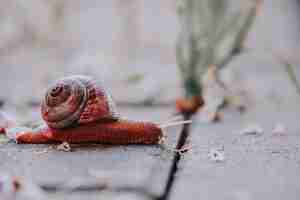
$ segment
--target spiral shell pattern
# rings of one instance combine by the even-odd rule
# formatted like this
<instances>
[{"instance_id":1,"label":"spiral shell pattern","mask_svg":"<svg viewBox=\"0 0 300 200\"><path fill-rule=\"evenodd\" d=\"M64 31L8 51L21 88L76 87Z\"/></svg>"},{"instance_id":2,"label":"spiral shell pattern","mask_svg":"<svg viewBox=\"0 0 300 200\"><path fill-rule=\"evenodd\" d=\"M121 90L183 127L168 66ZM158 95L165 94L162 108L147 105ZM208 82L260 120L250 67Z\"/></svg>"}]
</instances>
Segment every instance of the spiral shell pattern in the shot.
<instances>
[{"instance_id":1,"label":"spiral shell pattern","mask_svg":"<svg viewBox=\"0 0 300 200\"><path fill-rule=\"evenodd\" d=\"M50 128L66 128L75 126L79 124L84 124L102 120L105 121L118 120L118 114L110 95L107 92L100 84L91 78L86 76L71 76L59 80L52 85L47 91L42 103L42 108L41 110L43 119L44 119Z\"/></svg>"}]
</instances>

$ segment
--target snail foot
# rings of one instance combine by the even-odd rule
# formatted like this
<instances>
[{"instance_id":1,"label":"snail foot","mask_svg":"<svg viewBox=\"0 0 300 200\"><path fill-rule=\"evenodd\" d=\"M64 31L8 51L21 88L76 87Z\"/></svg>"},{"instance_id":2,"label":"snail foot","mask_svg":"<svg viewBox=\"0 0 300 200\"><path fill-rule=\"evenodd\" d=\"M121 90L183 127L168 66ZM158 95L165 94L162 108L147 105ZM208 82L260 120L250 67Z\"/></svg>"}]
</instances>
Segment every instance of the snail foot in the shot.
<instances>
[{"instance_id":1,"label":"snail foot","mask_svg":"<svg viewBox=\"0 0 300 200\"><path fill-rule=\"evenodd\" d=\"M8 129L6 133L7 137L17 143L29 143L33 144L48 143L53 143L54 141L41 132L40 132L36 130L25 127L16 127L14 128Z\"/></svg>"}]
</instances>

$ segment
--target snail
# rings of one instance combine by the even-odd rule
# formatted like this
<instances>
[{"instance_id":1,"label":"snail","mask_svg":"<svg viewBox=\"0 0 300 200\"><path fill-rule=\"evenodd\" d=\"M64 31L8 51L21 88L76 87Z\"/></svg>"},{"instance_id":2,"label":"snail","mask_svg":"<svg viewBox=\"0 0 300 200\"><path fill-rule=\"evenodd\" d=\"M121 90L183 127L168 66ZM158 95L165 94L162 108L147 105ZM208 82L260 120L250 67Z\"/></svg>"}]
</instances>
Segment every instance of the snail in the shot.
<instances>
[{"instance_id":1,"label":"snail","mask_svg":"<svg viewBox=\"0 0 300 200\"><path fill-rule=\"evenodd\" d=\"M55 82L46 92L41 104L41 114L45 124L35 129L21 128L15 128L7 130L7 135L18 143L42 143L65 142L73 143L90 142L94 142L114 144L156 144L161 142L165 135L164 129L171 126L187 123L191 121L174 121L163 124L158 124L150 122L131 121L124 118L117 112L115 104L111 96L100 83L90 77L77 75L63 78Z\"/></svg>"}]
</instances>

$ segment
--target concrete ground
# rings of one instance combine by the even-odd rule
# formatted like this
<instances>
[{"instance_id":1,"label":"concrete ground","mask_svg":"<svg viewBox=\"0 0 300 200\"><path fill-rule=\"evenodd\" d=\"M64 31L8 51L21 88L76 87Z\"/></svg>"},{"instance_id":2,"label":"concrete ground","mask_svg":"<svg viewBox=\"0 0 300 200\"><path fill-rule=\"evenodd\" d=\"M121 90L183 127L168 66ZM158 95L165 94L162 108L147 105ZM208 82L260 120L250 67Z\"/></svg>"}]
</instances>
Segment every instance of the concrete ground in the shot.
<instances>
[{"instance_id":1,"label":"concrete ground","mask_svg":"<svg viewBox=\"0 0 300 200\"><path fill-rule=\"evenodd\" d=\"M188 151L180 155L174 151L183 127L170 128L167 132L167 139L164 145L145 145L113 146L97 144L71 145L72 152L57 151L57 145L19 145L0 137L0 174L17 176L24 180L24 191L16 199L113 199L158 199L165 194L167 188L171 185L168 195L168 199L210 199L241 200L274 199L299 199L300 193L300 130L298 122L300 113L300 95L288 77L282 62L278 58L278 54L294 66L296 75L300 78L300 60L297 55L300 49L299 30L299 4L296 0L280 1L270 1L266 0L246 43L247 50L231 62L229 68L224 71L224 79L229 86L238 90L242 88L246 95L246 111L242 114L232 107L223 109L220 123L200 123L198 114L192 117L193 122L186 143ZM168 30L177 33L175 11L166 12L167 17L157 25L164 12L153 17L153 12L159 3L145 1L142 19L152 26L143 26L142 32L149 43L140 45L138 59L127 64L136 63L131 67L104 68L97 69L99 57L84 54L86 47L91 46L101 31L99 27L93 32L88 33L88 39L69 55L65 51L73 48L69 46L60 52L51 47L45 51L39 46L29 50L25 46L13 51L2 51L0 63L1 67L0 81L1 99L5 101L4 109L21 123L29 123L40 119L39 108L36 104L47 85L54 78L71 72L87 73L76 66L84 63L98 78L104 69L105 77L119 73L117 83L107 77L113 96L121 103L118 107L121 114L137 120L166 121L174 112L174 101L181 93L174 55L171 50L176 36L169 38ZM82 31L95 24L87 23L96 16L101 5L95 1L79 6L81 10L70 15L68 19L81 19ZM128 84L129 91L124 89L124 77L130 70L149 74L143 83ZM139 105L147 94L161 104L153 107ZM158 43L159 49L153 42L155 36L163 41L167 40L167 44ZM98 41L90 52L94 52L96 48L103 49L102 42ZM79 28L71 22L68 27L70 32ZM47 66L41 71L39 65L47 61ZM87 35L84 31L74 35L78 37ZM120 43L116 42L114 49L108 49L114 53ZM158 37L162 34L158 30L164 30L164 36ZM111 42L106 42L103 46L108 47ZM111 31L105 30L107 38ZM20 63L29 66L20 68ZM165 24L170 24L166 31ZM61 65L67 67L60 70ZM116 59L106 55L110 59Z\"/></svg>"}]
</instances>

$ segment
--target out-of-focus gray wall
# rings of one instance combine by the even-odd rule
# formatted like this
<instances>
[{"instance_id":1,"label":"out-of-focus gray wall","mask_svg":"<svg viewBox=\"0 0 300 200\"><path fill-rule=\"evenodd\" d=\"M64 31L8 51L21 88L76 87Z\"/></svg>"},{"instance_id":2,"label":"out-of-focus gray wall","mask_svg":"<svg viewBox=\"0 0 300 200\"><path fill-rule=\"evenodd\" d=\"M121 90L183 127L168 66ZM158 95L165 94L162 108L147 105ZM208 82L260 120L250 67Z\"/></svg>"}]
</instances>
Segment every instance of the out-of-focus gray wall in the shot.
<instances>
[{"instance_id":1,"label":"out-of-focus gray wall","mask_svg":"<svg viewBox=\"0 0 300 200\"><path fill-rule=\"evenodd\" d=\"M163 101L169 101L180 95L180 78L177 71L174 47L177 35L177 22L175 6L175 1L143 0L115 0L109 1L87 0L14 0L8 1L0 0L1 5L0 10L0 98L12 104L21 104L34 101L38 102L50 82L65 75L74 74L87 74L103 80L117 101L142 101L154 98ZM247 47L268 52L272 50L285 54L294 59L298 59L294 52L299 52L300 42L299 3L295 0L265 0L263 6L246 43Z\"/></svg>"},{"instance_id":2,"label":"out-of-focus gray wall","mask_svg":"<svg viewBox=\"0 0 300 200\"><path fill-rule=\"evenodd\" d=\"M132 101L129 99L144 100L148 94L152 96L159 92L160 87L157 81L157 74L164 75L169 75L170 79L161 78L163 84L167 82L173 84L177 82L176 69L173 49L177 33L175 4L170 0L162 2L157 0L153 1L123 0L103 1L91 0L87 1L79 0L32 0L28 1L15 0L11 1L3 1L0 10L0 98L15 103L31 101L37 101L42 95L47 85L54 79L71 74L87 74L103 80L107 86L113 88L116 98ZM125 86L128 82L131 95L127 95Z\"/></svg>"}]
</instances>

